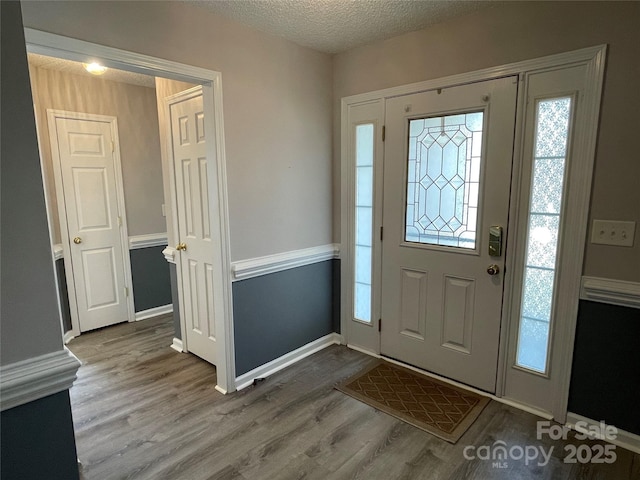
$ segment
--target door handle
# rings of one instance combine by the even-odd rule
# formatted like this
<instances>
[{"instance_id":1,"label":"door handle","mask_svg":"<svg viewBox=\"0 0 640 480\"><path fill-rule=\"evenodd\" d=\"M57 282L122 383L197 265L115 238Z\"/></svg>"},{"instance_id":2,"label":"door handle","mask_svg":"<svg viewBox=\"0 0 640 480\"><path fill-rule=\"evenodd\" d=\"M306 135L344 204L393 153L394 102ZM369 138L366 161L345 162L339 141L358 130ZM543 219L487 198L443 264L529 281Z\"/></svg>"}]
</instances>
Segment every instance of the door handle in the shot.
<instances>
[{"instance_id":1,"label":"door handle","mask_svg":"<svg viewBox=\"0 0 640 480\"><path fill-rule=\"evenodd\" d=\"M487 269L487 273L492 276L497 275L500 271L500 270L499 266L495 264L491 264Z\"/></svg>"},{"instance_id":2,"label":"door handle","mask_svg":"<svg viewBox=\"0 0 640 480\"><path fill-rule=\"evenodd\" d=\"M82 239L79 237L75 237L73 240L74 244L76 244L77 245L82 243Z\"/></svg>"},{"instance_id":3,"label":"door handle","mask_svg":"<svg viewBox=\"0 0 640 480\"><path fill-rule=\"evenodd\" d=\"M176 246L176 250L181 251L186 251L187 249L187 245L185 243L181 242Z\"/></svg>"}]
</instances>

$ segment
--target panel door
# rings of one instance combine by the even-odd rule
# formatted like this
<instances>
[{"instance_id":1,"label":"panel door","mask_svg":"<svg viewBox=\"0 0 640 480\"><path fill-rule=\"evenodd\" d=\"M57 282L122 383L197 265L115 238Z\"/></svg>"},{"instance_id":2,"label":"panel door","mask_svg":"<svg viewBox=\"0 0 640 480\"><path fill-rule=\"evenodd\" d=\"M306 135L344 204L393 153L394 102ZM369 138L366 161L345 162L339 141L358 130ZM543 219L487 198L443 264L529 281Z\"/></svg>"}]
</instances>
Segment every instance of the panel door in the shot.
<instances>
[{"instance_id":1,"label":"panel door","mask_svg":"<svg viewBox=\"0 0 640 480\"><path fill-rule=\"evenodd\" d=\"M110 122L56 117L55 124L67 220L67 224L80 328L82 332L122 322L129 320L126 296L127 292L125 279L124 254L120 230L121 218L118 208L114 152Z\"/></svg>"},{"instance_id":2,"label":"panel door","mask_svg":"<svg viewBox=\"0 0 640 480\"><path fill-rule=\"evenodd\" d=\"M186 324L187 349L193 353L213 364L217 363L216 335L214 321L214 246L212 240L209 206L208 163L206 155L206 143L202 93L170 104L170 113L173 156L176 186L179 240L184 249L180 250L181 280L183 296L180 308Z\"/></svg>"},{"instance_id":3,"label":"panel door","mask_svg":"<svg viewBox=\"0 0 640 480\"><path fill-rule=\"evenodd\" d=\"M517 87L517 80L513 77L388 99L386 106L385 172L384 177L381 352L385 355L490 392L495 391L504 273L504 251L506 243ZM489 243L490 228L498 236L501 230L502 247Z\"/></svg>"}]
</instances>

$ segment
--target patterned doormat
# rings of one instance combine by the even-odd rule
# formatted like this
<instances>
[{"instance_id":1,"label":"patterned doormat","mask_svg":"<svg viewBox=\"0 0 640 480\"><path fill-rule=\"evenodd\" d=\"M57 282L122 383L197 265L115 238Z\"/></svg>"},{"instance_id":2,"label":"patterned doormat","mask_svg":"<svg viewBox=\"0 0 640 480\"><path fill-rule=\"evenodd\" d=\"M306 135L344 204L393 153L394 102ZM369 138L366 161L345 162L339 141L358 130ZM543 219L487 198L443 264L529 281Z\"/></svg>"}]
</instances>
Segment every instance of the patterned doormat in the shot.
<instances>
[{"instance_id":1,"label":"patterned doormat","mask_svg":"<svg viewBox=\"0 0 640 480\"><path fill-rule=\"evenodd\" d=\"M484 408L490 402L488 398L386 362L380 362L343 382L334 388L350 396L451 443L456 443L463 434L478 417Z\"/></svg>"}]
</instances>

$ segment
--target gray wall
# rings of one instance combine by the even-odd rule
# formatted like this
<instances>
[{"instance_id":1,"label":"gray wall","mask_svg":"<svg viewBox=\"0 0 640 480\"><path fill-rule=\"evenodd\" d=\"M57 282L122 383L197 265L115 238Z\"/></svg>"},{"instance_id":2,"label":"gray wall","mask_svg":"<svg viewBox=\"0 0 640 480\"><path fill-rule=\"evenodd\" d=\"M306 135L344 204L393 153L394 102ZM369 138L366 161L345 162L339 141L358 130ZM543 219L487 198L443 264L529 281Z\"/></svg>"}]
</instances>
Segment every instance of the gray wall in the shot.
<instances>
[{"instance_id":1,"label":"gray wall","mask_svg":"<svg viewBox=\"0 0 640 480\"><path fill-rule=\"evenodd\" d=\"M41 141L42 160L49 190L49 202L51 210L54 243L60 243L58 212L46 109L52 109L112 116L117 118L128 232L130 236L167 232L166 223L161 207L164 202L162 172L155 89L151 88L106 80L99 77L89 77L32 66L30 71Z\"/></svg>"},{"instance_id":2,"label":"gray wall","mask_svg":"<svg viewBox=\"0 0 640 480\"><path fill-rule=\"evenodd\" d=\"M55 278L47 220L29 79L23 35L20 18L20 3L2 2L1 106L2 110L1 135L1 246L1 295L0 310L2 320L0 324L1 334L0 363L4 365L62 349L62 337L55 286ZM37 293L38 302L33 300Z\"/></svg>"},{"instance_id":3,"label":"gray wall","mask_svg":"<svg viewBox=\"0 0 640 480\"><path fill-rule=\"evenodd\" d=\"M235 339L236 375L241 375L253 369L334 331L333 289L332 282L334 267L333 260L235 282L233 286L234 331Z\"/></svg>"},{"instance_id":4,"label":"gray wall","mask_svg":"<svg viewBox=\"0 0 640 480\"><path fill-rule=\"evenodd\" d=\"M3 366L63 349L62 334L55 285L55 280L42 183L20 7L20 2L0 2L0 45L1 79L0 100L2 121L0 127L1 188L0 209L2 228L0 232L1 255L0 288L0 364ZM78 478L75 445L68 392L64 391L2 412L1 417L0 459L1 477L9 479L56 479L72 480Z\"/></svg>"}]
</instances>

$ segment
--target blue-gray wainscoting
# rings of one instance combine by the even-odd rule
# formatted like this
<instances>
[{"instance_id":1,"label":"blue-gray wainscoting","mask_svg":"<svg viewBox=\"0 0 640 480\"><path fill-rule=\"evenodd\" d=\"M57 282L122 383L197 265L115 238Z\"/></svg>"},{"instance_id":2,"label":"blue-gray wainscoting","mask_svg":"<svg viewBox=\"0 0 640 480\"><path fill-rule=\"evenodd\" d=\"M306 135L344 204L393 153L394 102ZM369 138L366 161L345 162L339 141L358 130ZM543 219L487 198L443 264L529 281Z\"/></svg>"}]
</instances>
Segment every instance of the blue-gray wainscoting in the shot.
<instances>
[{"instance_id":1,"label":"blue-gray wainscoting","mask_svg":"<svg viewBox=\"0 0 640 480\"><path fill-rule=\"evenodd\" d=\"M174 337L181 340L180 310L178 290L177 271L176 264L167 262L169 266L170 279L171 295L173 311Z\"/></svg>"},{"instance_id":2,"label":"blue-gray wainscoting","mask_svg":"<svg viewBox=\"0 0 640 480\"><path fill-rule=\"evenodd\" d=\"M236 377L324 336L338 331L339 317L339 298L336 298L336 291L335 279L339 274L339 262L334 259L239 281L233 282L233 301Z\"/></svg>"},{"instance_id":3,"label":"blue-gray wainscoting","mask_svg":"<svg viewBox=\"0 0 640 480\"><path fill-rule=\"evenodd\" d=\"M0 475L2 479L27 479L72 480L79 478L76 449L71 409L68 390L3 411L0 420L2 426L0 442L2 446L0 462Z\"/></svg>"},{"instance_id":4,"label":"blue-gray wainscoting","mask_svg":"<svg viewBox=\"0 0 640 480\"><path fill-rule=\"evenodd\" d=\"M172 298L169 265L161 252L166 247L160 246L140 248L130 250L132 277L135 311L138 312L165 305L172 304Z\"/></svg>"},{"instance_id":5,"label":"blue-gray wainscoting","mask_svg":"<svg viewBox=\"0 0 640 480\"><path fill-rule=\"evenodd\" d=\"M640 435L640 411L637 406L640 396L640 354L638 348L638 339L640 339L640 309L582 300L579 307L568 409L569 411L596 421L603 421L620 429Z\"/></svg>"}]
</instances>

